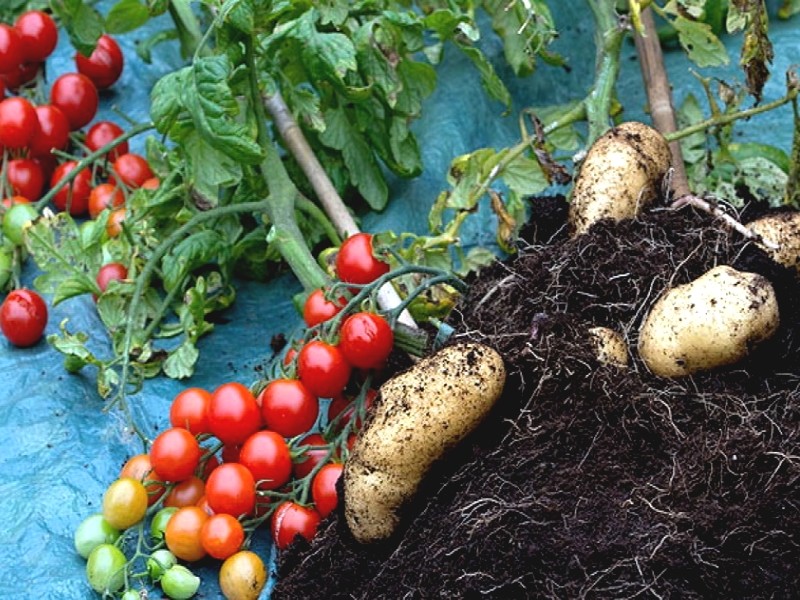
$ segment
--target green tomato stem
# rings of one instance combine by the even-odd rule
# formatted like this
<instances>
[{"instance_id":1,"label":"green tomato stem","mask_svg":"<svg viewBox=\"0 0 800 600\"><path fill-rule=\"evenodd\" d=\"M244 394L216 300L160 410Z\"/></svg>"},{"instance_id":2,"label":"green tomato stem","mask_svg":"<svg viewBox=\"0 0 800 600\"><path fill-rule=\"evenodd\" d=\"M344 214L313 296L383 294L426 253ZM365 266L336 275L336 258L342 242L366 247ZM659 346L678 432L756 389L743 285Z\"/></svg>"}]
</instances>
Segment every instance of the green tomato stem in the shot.
<instances>
[{"instance_id":1,"label":"green tomato stem","mask_svg":"<svg viewBox=\"0 0 800 600\"><path fill-rule=\"evenodd\" d=\"M790 166L784 198L784 204L796 207L800 206L800 112L796 96L792 101L794 122L793 139L790 160Z\"/></svg>"},{"instance_id":2,"label":"green tomato stem","mask_svg":"<svg viewBox=\"0 0 800 600\"><path fill-rule=\"evenodd\" d=\"M331 244L334 246L340 246L342 241L334 226L322 210L313 202L302 194L298 193L296 200L296 207L301 211L305 213L316 221L322 228Z\"/></svg>"}]
</instances>

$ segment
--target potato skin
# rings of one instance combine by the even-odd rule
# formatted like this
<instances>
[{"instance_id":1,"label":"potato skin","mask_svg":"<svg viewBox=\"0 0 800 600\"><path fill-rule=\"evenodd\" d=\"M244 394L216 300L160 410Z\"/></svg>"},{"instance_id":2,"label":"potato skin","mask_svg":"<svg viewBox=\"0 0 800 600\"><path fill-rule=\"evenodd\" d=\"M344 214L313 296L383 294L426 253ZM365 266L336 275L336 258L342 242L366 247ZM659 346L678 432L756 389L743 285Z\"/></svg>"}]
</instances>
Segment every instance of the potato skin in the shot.
<instances>
[{"instance_id":1,"label":"potato skin","mask_svg":"<svg viewBox=\"0 0 800 600\"><path fill-rule=\"evenodd\" d=\"M488 413L502 392L505 381L505 367L499 354L489 347L473 343L465 343L447 347L385 383L380 389L381 401L357 441L343 473L344 511L346 521L355 539L365 544L390 537L399 522L399 508L415 494L421 480L432 464L473 430Z\"/></svg>"},{"instance_id":2,"label":"potato skin","mask_svg":"<svg viewBox=\"0 0 800 600\"><path fill-rule=\"evenodd\" d=\"M779 312L775 292L769 281L761 275L738 271L725 265L714 268L695 280L667 291L653 305L640 330L639 353L649 370L657 376L676 378L734 363L744 358L754 346L772 336L779 326Z\"/></svg>"},{"instance_id":3,"label":"potato skin","mask_svg":"<svg viewBox=\"0 0 800 600\"><path fill-rule=\"evenodd\" d=\"M760 244L759 245L774 261L784 266L795 269L800 276L800 212L793 211L773 214L765 216L747 224L748 228L763 238L779 245L779 249L772 249Z\"/></svg>"},{"instance_id":4,"label":"potato skin","mask_svg":"<svg viewBox=\"0 0 800 600\"><path fill-rule=\"evenodd\" d=\"M593 327L587 331L598 361L602 364L623 367L627 366L629 361L628 348L624 338L619 333L612 329L605 327Z\"/></svg>"},{"instance_id":5,"label":"potato skin","mask_svg":"<svg viewBox=\"0 0 800 600\"><path fill-rule=\"evenodd\" d=\"M610 130L596 141L589 150L574 185L569 210L569 226L573 235L580 235L598 220L609 218L617 221L636 216L640 210L657 198L662 181L671 165L671 156L668 143L658 131L640 122L626 122Z\"/></svg>"}]
</instances>

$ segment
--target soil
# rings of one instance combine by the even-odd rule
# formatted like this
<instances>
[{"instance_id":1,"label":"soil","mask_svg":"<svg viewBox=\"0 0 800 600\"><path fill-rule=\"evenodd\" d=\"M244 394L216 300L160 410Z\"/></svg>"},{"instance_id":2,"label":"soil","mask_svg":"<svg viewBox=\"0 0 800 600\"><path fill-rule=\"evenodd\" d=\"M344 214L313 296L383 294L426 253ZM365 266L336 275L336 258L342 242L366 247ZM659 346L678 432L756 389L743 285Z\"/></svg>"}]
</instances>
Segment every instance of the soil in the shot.
<instances>
[{"instance_id":1,"label":"soil","mask_svg":"<svg viewBox=\"0 0 800 600\"><path fill-rule=\"evenodd\" d=\"M657 209L638 220L599 224L577 239L567 239L564 199L537 199L518 256L480 272L450 323L458 330L454 338L481 341L501 351L510 374L504 395L490 418L461 446L443 459L425 480L420 497L404 510L403 527L392 540L377 546L360 546L352 540L339 514L328 518L312 544L298 543L282 555L273 599L336 598L664 598L796 598L800 587L800 328L800 290L793 274L769 261L757 248L701 212ZM781 308L781 328L775 336L736 366L679 380L660 379L650 374L636 355L637 332L649 306L666 287L690 281L720 263L763 274L774 283ZM632 352L627 370L598 364L585 331L590 326L608 326L625 335Z\"/></svg>"}]
</instances>

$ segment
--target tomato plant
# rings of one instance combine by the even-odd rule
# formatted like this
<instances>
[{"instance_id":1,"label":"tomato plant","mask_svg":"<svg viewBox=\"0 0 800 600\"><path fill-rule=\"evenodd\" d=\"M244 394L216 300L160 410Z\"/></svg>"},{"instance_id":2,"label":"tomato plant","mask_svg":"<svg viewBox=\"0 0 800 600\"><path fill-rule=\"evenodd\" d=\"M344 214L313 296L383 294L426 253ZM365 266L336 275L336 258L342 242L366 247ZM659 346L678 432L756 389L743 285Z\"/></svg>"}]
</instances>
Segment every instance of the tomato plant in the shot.
<instances>
[{"instance_id":1,"label":"tomato plant","mask_svg":"<svg viewBox=\"0 0 800 600\"><path fill-rule=\"evenodd\" d=\"M92 190L91 179L91 171L87 168L81 170L72 181L57 192L53 199L54 205L61 211L68 211L72 215L82 215L87 211L89 199ZM77 167L78 162L70 160L60 164L53 173L50 184L52 188Z\"/></svg>"},{"instance_id":2,"label":"tomato plant","mask_svg":"<svg viewBox=\"0 0 800 600\"><path fill-rule=\"evenodd\" d=\"M114 528L124 530L139 522L144 518L148 504L148 495L142 482L130 477L119 478L109 486L104 494L102 514L106 521Z\"/></svg>"},{"instance_id":3,"label":"tomato plant","mask_svg":"<svg viewBox=\"0 0 800 600\"><path fill-rule=\"evenodd\" d=\"M31 206L27 198L17 197L10 199L4 199L3 203L6 207L6 200L9 200L8 209L3 216L2 223L2 227L3 233L7 240L13 244L18 246L23 244L24 238L24 230L39 216L35 208Z\"/></svg>"},{"instance_id":4,"label":"tomato plant","mask_svg":"<svg viewBox=\"0 0 800 600\"><path fill-rule=\"evenodd\" d=\"M34 108L39 126L38 134L31 139L29 146L31 156L37 157L42 156L50 156L53 149L62 150L66 148L69 141L70 124L65 114L57 106L49 105L41 105Z\"/></svg>"},{"instance_id":5,"label":"tomato plant","mask_svg":"<svg viewBox=\"0 0 800 600\"><path fill-rule=\"evenodd\" d=\"M183 427L195 435L210 432L209 415L209 409L211 401L211 394L203 389L194 387L185 389L174 398L170 408L170 421L173 427Z\"/></svg>"},{"instance_id":6,"label":"tomato plant","mask_svg":"<svg viewBox=\"0 0 800 600\"><path fill-rule=\"evenodd\" d=\"M154 176L147 162L142 156L132 153L127 153L119 156L113 163L113 172L118 179L128 187L133 189L141 187L145 182Z\"/></svg>"},{"instance_id":7,"label":"tomato plant","mask_svg":"<svg viewBox=\"0 0 800 600\"><path fill-rule=\"evenodd\" d=\"M191 477L198 465L201 457L201 450L196 438L186 429L173 427L164 431L156 437L150 450L150 458L154 471L162 480L176 482L182 481Z\"/></svg>"},{"instance_id":8,"label":"tomato plant","mask_svg":"<svg viewBox=\"0 0 800 600\"><path fill-rule=\"evenodd\" d=\"M29 101L20 97L11 97L0 101L0 145L6 148L13 149L25 148L38 132L39 126L36 111ZM0 25L0 31L2 31L2 25Z\"/></svg>"},{"instance_id":9,"label":"tomato plant","mask_svg":"<svg viewBox=\"0 0 800 600\"><path fill-rule=\"evenodd\" d=\"M95 123L90 127L86 134L85 143L89 151L94 152L109 144L124 134L123 129L114 122L102 120ZM119 144L106 155L108 160L113 162L120 156L128 153L129 145L127 141Z\"/></svg>"},{"instance_id":10,"label":"tomato plant","mask_svg":"<svg viewBox=\"0 0 800 600\"><path fill-rule=\"evenodd\" d=\"M214 470L210 475L206 484L206 495L209 506L216 514L225 513L237 517L252 513L255 506L255 481L253 476L247 468L238 463L224 463Z\"/></svg>"},{"instance_id":11,"label":"tomato plant","mask_svg":"<svg viewBox=\"0 0 800 600\"><path fill-rule=\"evenodd\" d=\"M200 537L203 548L210 556L222 560L226 559L240 550L245 538L244 530L240 522L231 515L224 513L211 516L202 527Z\"/></svg>"},{"instance_id":12,"label":"tomato plant","mask_svg":"<svg viewBox=\"0 0 800 600\"><path fill-rule=\"evenodd\" d=\"M393 331L384 318L376 314L368 312L359 312L348 317L342 325L340 332L340 341L339 346L347 362L356 367L365 369L376 368L383 366L392 350L394 339Z\"/></svg>"},{"instance_id":13,"label":"tomato plant","mask_svg":"<svg viewBox=\"0 0 800 600\"><path fill-rule=\"evenodd\" d=\"M6 178L15 195L21 196L31 201L35 201L39 199L42 193L45 182L41 167L34 161L30 159L15 159L9 161L6 165Z\"/></svg>"},{"instance_id":14,"label":"tomato plant","mask_svg":"<svg viewBox=\"0 0 800 600\"><path fill-rule=\"evenodd\" d=\"M20 15L15 22L14 27L19 36L23 61L30 63L41 63L54 51L58 40L58 32L56 24L48 14L37 10L30 10Z\"/></svg>"},{"instance_id":15,"label":"tomato plant","mask_svg":"<svg viewBox=\"0 0 800 600\"><path fill-rule=\"evenodd\" d=\"M149 454L138 454L128 459L119 474L119 478L132 478L143 483L148 495L148 505L152 506L165 493L165 487L163 482L153 470Z\"/></svg>"},{"instance_id":16,"label":"tomato plant","mask_svg":"<svg viewBox=\"0 0 800 600\"><path fill-rule=\"evenodd\" d=\"M343 470L343 465L339 463L331 463L323 466L317 473L312 482L312 496L316 509L323 519L336 509L338 502L338 498L336 489L336 485L342 474Z\"/></svg>"},{"instance_id":17,"label":"tomato plant","mask_svg":"<svg viewBox=\"0 0 800 600\"><path fill-rule=\"evenodd\" d=\"M303 313L303 317L305 322L308 327L312 327L328 320L340 312L346 303L343 299L337 302L330 301L325 298L325 291L322 289L316 289L309 294L304 304Z\"/></svg>"},{"instance_id":18,"label":"tomato plant","mask_svg":"<svg viewBox=\"0 0 800 600\"><path fill-rule=\"evenodd\" d=\"M293 379L277 379L270 382L259 395L258 401L261 406L261 414L266 427L287 438L296 436L306 432L313 426L317 419L319 408L318 399L309 392L301 381Z\"/></svg>"},{"instance_id":19,"label":"tomato plant","mask_svg":"<svg viewBox=\"0 0 800 600\"><path fill-rule=\"evenodd\" d=\"M96 282L102 293L105 292L108 286L111 281L121 281L127 278L128 273L126 268L123 264L115 262L104 264L98 271L96 278Z\"/></svg>"},{"instance_id":20,"label":"tomato plant","mask_svg":"<svg viewBox=\"0 0 800 600\"><path fill-rule=\"evenodd\" d=\"M191 562L199 560L206 555L200 539L200 533L203 526L210 516L197 506L180 507L169 519L165 529L165 541L167 547L177 558Z\"/></svg>"},{"instance_id":21,"label":"tomato plant","mask_svg":"<svg viewBox=\"0 0 800 600\"><path fill-rule=\"evenodd\" d=\"M90 79L79 73L67 73L57 78L51 88L50 100L51 104L57 106L66 116L72 130L76 130L88 124L96 115L99 104L99 97L97 89Z\"/></svg>"},{"instance_id":22,"label":"tomato plant","mask_svg":"<svg viewBox=\"0 0 800 600\"><path fill-rule=\"evenodd\" d=\"M164 507L177 507L194 506L202 499L205 494L205 484L203 480L196 476L192 476L182 481L174 485L174 486L167 495L164 500Z\"/></svg>"},{"instance_id":23,"label":"tomato plant","mask_svg":"<svg viewBox=\"0 0 800 600\"><path fill-rule=\"evenodd\" d=\"M288 446L281 435L273 431L264 430L255 433L247 439L242 446L238 457L240 464L248 469L257 483L259 490L276 490L289 480L292 470L292 462Z\"/></svg>"},{"instance_id":24,"label":"tomato plant","mask_svg":"<svg viewBox=\"0 0 800 600\"><path fill-rule=\"evenodd\" d=\"M86 573L89 584L96 592L103 594L114 593L123 587L125 579L125 567L127 560L123 552L113 544L102 544L94 548L90 554L86 566Z\"/></svg>"},{"instance_id":25,"label":"tomato plant","mask_svg":"<svg viewBox=\"0 0 800 600\"><path fill-rule=\"evenodd\" d=\"M91 190L88 200L88 210L90 218L97 218L104 209L108 208L117 208L125 205L125 198L123 192L112 183L100 183Z\"/></svg>"},{"instance_id":26,"label":"tomato plant","mask_svg":"<svg viewBox=\"0 0 800 600\"><path fill-rule=\"evenodd\" d=\"M19 289L10 292L0 307L0 329L10 343L16 346L23 347L33 346L42 336L47 323L48 315L47 307L43 299L36 292L26 289Z\"/></svg>"},{"instance_id":27,"label":"tomato plant","mask_svg":"<svg viewBox=\"0 0 800 600\"><path fill-rule=\"evenodd\" d=\"M150 524L150 534L152 539L158 541L165 539L164 538L166 527L171 517L180 509L177 507L167 507L159 509L153 517Z\"/></svg>"},{"instance_id":28,"label":"tomato plant","mask_svg":"<svg viewBox=\"0 0 800 600\"><path fill-rule=\"evenodd\" d=\"M124 66L124 56L117 42L111 36L103 34L99 39L95 48L88 57L79 52L74 56L78 72L88 77L99 90L110 88L119 79Z\"/></svg>"},{"instance_id":29,"label":"tomato plant","mask_svg":"<svg viewBox=\"0 0 800 600\"><path fill-rule=\"evenodd\" d=\"M293 464L293 471L295 478L301 479L308 475L319 463L325 461L329 455L329 451L325 439L319 433L311 433L300 439L298 443L298 447L309 446L318 446L322 448L316 449L306 448L295 456Z\"/></svg>"},{"instance_id":30,"label":"tomato plant","mask_svg":"<svg viewBox=\"0 0 800 600\"><path fill-rule=\"evenodd\" d=\"M309 541L313 538L321 519L320 514L312 508L308 508L291 501L285 501L277 507L271 518L271 532L274 543L281 550L288 548L298 534Z\"/></svg>"},{"instance_id":31,"label":"tomato plant","mask_svg":"<svg viewBox=\"0 0 800 600\"><path fill-rule=\"evenodd\" d=\"M244 385L234 382L221 385L213 393L209 404L208 419L210 432L226 445L237 445L242 443L252 434L259 430L262 425L262 419L258 405L252 393Z\"/></svg>"},{"instance_id":32,"label":"tomato plant","mask_svg":"<svg viewBox=\"0 0 800 600\"><path fill-rule=\"evenodd\" d=\"M122 207L111 211L109 215L106 227L107 235L111 238L117 237L122 231L123 223L126 218L126 209Z\"/></svg>"},{"instance_id":33,"label":"tomato plant","mask_svg":"<svg viewBox=\"0 0 800 600\"><path fill-rule=\"evenodd\" d=\"M336 258L336 270L341 280L348 283L361 284L368 284L389 271L389 265L375 257L373 251L372 235L367 233L358 233L346 239L342 244Z\"/></svg>"},{"instance_id":34,"label":"tomato plant","mask_svg":"<svg viewBox=\"0 0 800 600\"><path fill-rule=\"evenodd\" d=\"M86 559L95 548L102 544L113 544L121 535L120 531L109 524L107 520L103 517L102 513L96 513L84 519L79 525L75 531L73 539L75 549L81 557Z\"/></svg>"},{"instance_id":35,"label":"tomato plant","mask_svg":"<svg viewBox=\"0 0 800 600\"><path fill-rule=\"evenodd\" d=\"M319 397L329 398L341 393L349 380L351 369L340 350L335 346L319 340L313 340L304 345L298 354L297 363L298 373L300 380L309 392Z\"/></svg>"},{"instance_id":36,"label":"tomato plant","mask_svg":"<svg viewBox=\"0 0 800 600\"><path fill-rule=\"evenodd\" d=\"M23 60L23 54L22 41L17 30L7 24L4 23L0 25L0 73L8 73L19 67Z\"/></svg>"}]
</instances>

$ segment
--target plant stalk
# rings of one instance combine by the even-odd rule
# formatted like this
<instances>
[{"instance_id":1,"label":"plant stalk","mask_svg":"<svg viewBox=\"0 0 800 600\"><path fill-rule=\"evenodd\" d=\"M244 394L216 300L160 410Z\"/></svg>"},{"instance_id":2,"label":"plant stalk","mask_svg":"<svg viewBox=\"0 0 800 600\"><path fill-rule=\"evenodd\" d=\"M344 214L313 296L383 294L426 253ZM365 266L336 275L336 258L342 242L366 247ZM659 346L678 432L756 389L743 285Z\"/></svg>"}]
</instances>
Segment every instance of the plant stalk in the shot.
<instances>
[{"instance_id":1,"label":"plant stalk","mask_svg":"<svg viewBox=\"0 0 800 600\"><path fill-rule=\"evenodd\" d=\"M793 105L794 129L792 147L790 158L790 166L784 200L784 204L796 207L800 207L800 110L798 106L797 98L794 98Z\"/></svg>"}]
</instances>

